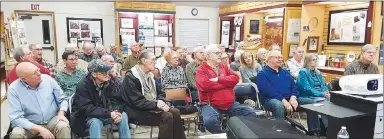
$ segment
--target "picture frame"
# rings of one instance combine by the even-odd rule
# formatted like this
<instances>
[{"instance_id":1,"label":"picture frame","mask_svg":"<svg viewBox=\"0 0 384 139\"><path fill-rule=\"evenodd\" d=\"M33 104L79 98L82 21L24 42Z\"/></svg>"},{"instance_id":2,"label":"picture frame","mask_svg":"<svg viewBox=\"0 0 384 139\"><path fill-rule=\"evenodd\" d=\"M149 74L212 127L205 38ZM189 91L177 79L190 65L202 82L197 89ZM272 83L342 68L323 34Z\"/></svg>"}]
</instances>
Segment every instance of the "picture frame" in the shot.
<instances>
[{"instance_id":1,"label":"picture frame","mask_svg":"<svg viewBox=\"0 0 384 139\"><path fill-rule=\"evenodd\" d=\"M330 11L329 14L328 33L327 44L330 45L362 45L366 44L366 35L368 20L368 10L367 8L364 8L360 9L344 10L334 11Z\"/></svg>"},{"instance_id":2,"label":"picture frame","mask_svg":"<svg viewBox=\"0 0 384 139\"><path fill-rule=\"evenodd\" d=\"M255 34L259 34L259 29L260 21L258 20L250 20L250 32L248 33Z\"/></svg>"},{"instance_id":3,"label":"picture frame","mask_svg":"<svg viewBox=\"0 0 384 139\"><path fill-rule=\"evenodd\" d=\"M383 65L384 61L384 48L383 50L384 46L383 41L380 45L379 55L378 64L379 65Z\"/></svg>"},{"instance_id":4,"label":"picture frame","mask_svg":"<svg viewBox=\"0 0 384 139\"><path fill-rule=\"evenodd\" d=\"M292 58L293 57L293 53L294 51L298 46L298 44L290 44L289 47L289 58Z\"/></svg>"},{"instance_id":5,"label":"picture frame","mask_svg":"<svg viewBox=\"0 0 384 139\"><path fill-rule=\"evenodd\" d=\"M69 44L71 42L71 38L78 38L77 40L78 42L87 41L94 41L94 38L102 38L99 40L104 40L103 35L103 23L102 19L90 18L76 18L68 17L66 18L67 28L67 40Z\"/></svg>"},{"instance_id":6,"label":"picture frame","mask_svg":"<svg viewBox=\"0 0 384 139\"><path fill-rule=\"evenodd\" d=\"M319 48L319 40L320 42L319 36L310 36L308 37L307 46L307 52L310 53L308 52L313 52L317 53Z\"/></svg>"}]
</instances>

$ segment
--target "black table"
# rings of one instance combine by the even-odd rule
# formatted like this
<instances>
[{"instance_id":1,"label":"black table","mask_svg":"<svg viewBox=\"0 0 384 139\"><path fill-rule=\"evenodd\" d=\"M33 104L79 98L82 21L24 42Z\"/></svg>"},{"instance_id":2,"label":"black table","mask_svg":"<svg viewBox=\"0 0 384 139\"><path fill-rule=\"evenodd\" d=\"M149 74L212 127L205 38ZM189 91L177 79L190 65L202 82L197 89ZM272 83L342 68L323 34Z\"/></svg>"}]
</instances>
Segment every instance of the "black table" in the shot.
<instances>
[{"instance_id":1,"label":"black table","mask_svg":"<svg viewBox=\"0 0 384 139\"><path fill-rule=\"evenodd\" d=\"M377 118L377 113L378 109L382 109L383 97L379 98L364 98L356 96L345 94L347 93L339 91L337 92L330 92L331 96L330 102L323 102L324 105L320 106L314 106L314 104L301 105L300 107L306 110L315 112L327 117L328 121L327 138L330 139L336 139L338 131L341 129L341 126L346 126L351 139L352 138L362 138L367 139L372 138L376 138L375 133L381 133L381 139L382 137L382 129L378 129L377 126L375 128L375 124L381 124L382 128L382 117Z\"/></svg>"}]
</instances>

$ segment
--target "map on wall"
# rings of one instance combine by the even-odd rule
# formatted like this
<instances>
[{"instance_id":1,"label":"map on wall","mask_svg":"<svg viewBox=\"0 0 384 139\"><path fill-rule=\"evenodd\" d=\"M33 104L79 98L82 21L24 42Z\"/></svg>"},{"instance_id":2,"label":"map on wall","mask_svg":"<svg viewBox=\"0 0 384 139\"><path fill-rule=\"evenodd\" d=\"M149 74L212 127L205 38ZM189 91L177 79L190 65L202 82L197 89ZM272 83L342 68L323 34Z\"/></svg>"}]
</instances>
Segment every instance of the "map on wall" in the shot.
<instances>
[{"instance_id":1,"label":"map on wall","mask_svg":"<svg viewBox=\"0 0 384 139\"><path fill-rule=\"evenodd\" d=\"M331 11L330 14L329 22L328 37L328 44L364 44L365 42L366 27L367 21L367 9L360 9L360 10L338 11Z\"/></svg>"}]
</instances>

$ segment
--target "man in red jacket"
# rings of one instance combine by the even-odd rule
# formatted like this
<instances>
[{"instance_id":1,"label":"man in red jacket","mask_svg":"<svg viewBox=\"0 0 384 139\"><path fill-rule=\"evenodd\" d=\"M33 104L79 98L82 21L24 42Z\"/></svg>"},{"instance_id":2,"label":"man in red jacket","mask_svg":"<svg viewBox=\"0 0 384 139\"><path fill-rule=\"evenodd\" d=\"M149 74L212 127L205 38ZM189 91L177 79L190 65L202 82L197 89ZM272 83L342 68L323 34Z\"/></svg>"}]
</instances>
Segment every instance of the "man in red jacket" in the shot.
<instances>
[{"instance_id":1,"label":"man in red jacket","mask_svg":"<svg viewBox=\"0 0 384 139\"><path fill-rule=\"evenodd\" d=\"M6 81L9 85L14 81L18 79L19 78L16 74L16 67L19 63L24 62L30 62L36 66L40 69L40 73L42 74L46 74L51 76L50 71L46 68L40 64L34 61L33 59L33 55L31 51L28 47L15 47L13 51L13 56L18 63L16 63L14 67L13 67L7 76Z\"/></svg>"},{"instance_id":2,"label":"man in red jacket","mask_svg":"<svg viewBox=\"0 0 384 139\"><path fill-rule=\"evenodd\" d=\"M201 101L207 105L202 107L202 113L204 125L208 131L214 134L226 132L221 128L219 117L221 113L227 113L230 117L235 116L256 116L256 113L250 108L235 101L234 88L239 81L239 77L234 73L231 70L226 64L220 64L221 62L220 56L222 55L222 52L217 45L210 45L205 49L205 53L206 61L197 69L196 78L196 86L199 92L199 96Z\"/></svg>"}]
</instances>

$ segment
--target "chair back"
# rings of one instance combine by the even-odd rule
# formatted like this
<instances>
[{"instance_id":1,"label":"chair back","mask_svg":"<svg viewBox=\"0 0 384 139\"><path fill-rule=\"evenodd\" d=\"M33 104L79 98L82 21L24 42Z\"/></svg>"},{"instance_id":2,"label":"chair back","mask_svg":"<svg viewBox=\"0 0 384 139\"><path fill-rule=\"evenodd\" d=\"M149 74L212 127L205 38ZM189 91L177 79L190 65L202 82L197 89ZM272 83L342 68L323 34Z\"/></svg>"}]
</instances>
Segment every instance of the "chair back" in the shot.
<instances>
[{"instance_id":1,"label":"chair back","mask_svg":"<svg viewBox=\"0 0 384 139\"><path fill-rule=\"evenodd\" d=\"M335 79L331 81L330 81L327 86L329 91L341 91L341 87L339 85L339 79Z\"/></svg>"},{"instance_id":2,"label":"chair back","mask_svg":"<svg viewBox=\"0 0 384 139\"><path fill-rule=\"evenodd\" d=\"M256 96L257 94L255 87L250 83L238 83L234 88L235 96L238 97L247 97Z\"/></svg>"},{"instance_id":3,"label":"chair back","mask_svg":"<svg viewBox=\"0 0 384 139\"><path fill-rule=\"evenodd\" d=\"M69 105L69 109L70 113L72 112L72 108L73 100L75 93L73 93L70 97L68 101Z\"/></svg>"},{"instance_id":4,"label":"chair back","mask_svg":"<svg viewBox=\"0 0 384 139\"><path fill-rule=\"evenodd\" d=\"M166 101L181 100L186 100L187 97L186 90L187 89L183 88L181 89L165 89L166 99Z\"/></svg>"}]
</instances>

